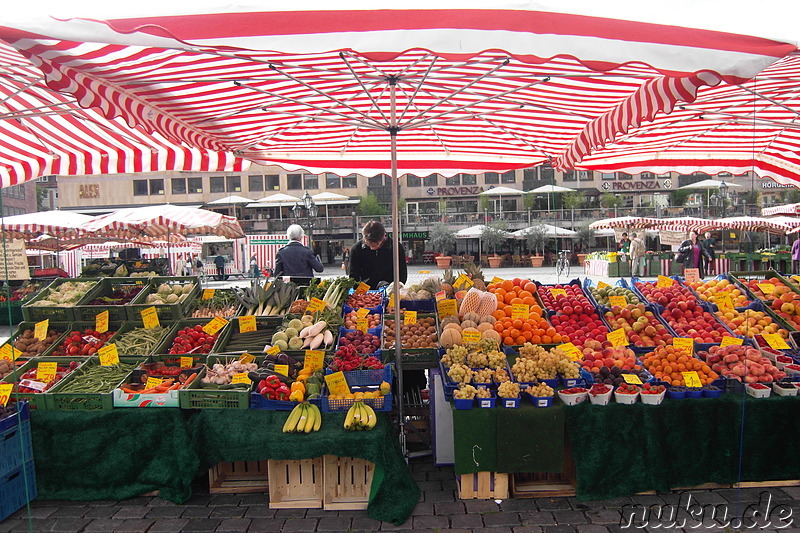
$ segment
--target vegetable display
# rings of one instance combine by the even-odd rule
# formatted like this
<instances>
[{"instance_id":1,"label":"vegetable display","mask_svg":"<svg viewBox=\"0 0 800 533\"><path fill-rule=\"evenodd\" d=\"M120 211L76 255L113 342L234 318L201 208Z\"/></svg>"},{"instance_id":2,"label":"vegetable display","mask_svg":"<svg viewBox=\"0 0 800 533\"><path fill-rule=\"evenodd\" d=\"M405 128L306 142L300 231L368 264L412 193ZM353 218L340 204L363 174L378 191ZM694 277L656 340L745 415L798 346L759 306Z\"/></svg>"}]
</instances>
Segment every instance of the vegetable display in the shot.
<instances>
[{"instance_id":1,"label":"vegetable display","mask_svg":"<svg viewBox=\"0 0 800 533\"><path fill-rule=\"evenodd\" d=\"M244 289L234 288L234 293L243 308L241 315L265 316L280 315L286 314L291 304L297 297L299 290L293 282L285 282L279 278L271 282L263 281L257 279L253 281L250 287Z\"/></svg>"},{"instance_id":2,"label":"vegetable display","mask_svg":"<svg viewBox=\"0 0 800 533\"><path fill-rule=\"evenodd\" d=\"M47 293L35 301L28 304L32 307L72 307L79 301L98 283L94 281L81 282L73 281L74 282L67 281L55 287L47 289Z\"/></svg>"},{"instance_id":3,"label":"vegetable display","mask_svg":"<svg viewBox=\"0 0 800 533\"><path fill-rule=\"evenodd\" d=\"M169 329L161 326L149 329L141 327L133 329L124 333L115 341L119 356L146 355L151 354Z\"/></svg>"},{"instance_id":4,"label":"vegetable display","mask_svg":"<svg viewBox=\"0 0 800 533\"><path fill-rule=\"evenodd\" d=\"M65 381L63 385L58 389L58 393L62 394L89 394L106 393L110 392L137 366L133 364L118 363L120 364L107 366L96 365L84 366L74 371L69 381Z\"/></svg>"},{"instance_id":5,"label":"vegetable display","mask_svg":"<svg viewBox=\"0 0 800 533\"><path fill-rule=\"evenodd\" d=\"M145 287L145 285L119 285L112 288L107 295L100 296L91 300L85 304L90 306L113 305L124 305L130 303Z\"/></svg>"},{"instance_id":6,"label":"vegetable display","mask_svg":"<svg viewBox=\"0 0 800 533\"><path fill-rule=\"evenodd\" d=\"M215 344L219 334L210 334L204 331L202 325L197 325L193 326L188 326L183 328L178 331L168 352L170 355L193 354L206 354L210 353Z\"/></svg>"},{"instance_id":7,"label":"vegetable display","mask_svg":"<svg viewBox=\"0 0 800 533\"><path fill-rule=\"evenodd\" d=\"M80 366L80 362L75 361L71 361L67 366L58 365L56 369L56 373L54 378L46 382L42 381L37 378L38 368L32 368L20 376L19 382L14 387L14 392L30 394L41 393L46 392L65 377L71 372Z\"/></svg>"},{"instance_id":8,"label":"vegetable display","mask_svg":"<svg viewBox=\"0 0 800 533\"><path fill-rule=\"evenodd\" d=\"M45 340L39 340L34 337L34 329L25 329L13 342L13 347L23 353L20 357L27 358L34 357L40 355L44 352L61 336L63 332L57 332L52 329L48 330Z\"/></svg>"},{"instance_id":9,"label":"vegetable display","mask_svg":"<svg viewBox=\"0 0 800 533\"><path fill-rule=\"evenodd\" d=\"M103 347L108 340L117 332L113 331L108 331L101 334L94 329L88 328L82 331L72 330L65 338L62 342L51 354L55 356L64 356L68 355L75 356L91 356L95 354L99 348Z\"/></svg>"},{"instance_id":10,"label":"vegetable display","mask_svg":"<svg viewBox=\"0 0 800 533\"><path fill-rule=\"evenodd\" d=\"M212 297L205 300L199 299L194 302L194 308L190 316L193 318L212 318L216 316L227 317L235 316L239 303L233 291L229 290L217 289Z\"/></svg>"}]
</instances>

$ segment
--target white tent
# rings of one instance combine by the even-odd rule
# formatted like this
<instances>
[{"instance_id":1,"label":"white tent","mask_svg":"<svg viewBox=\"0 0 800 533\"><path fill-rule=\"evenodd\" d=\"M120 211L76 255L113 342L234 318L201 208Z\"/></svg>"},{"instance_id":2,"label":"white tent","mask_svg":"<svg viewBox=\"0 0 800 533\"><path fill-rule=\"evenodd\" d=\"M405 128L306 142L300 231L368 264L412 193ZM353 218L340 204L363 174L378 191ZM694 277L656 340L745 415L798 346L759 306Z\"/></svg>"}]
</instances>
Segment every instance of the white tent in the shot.
<instances>
[{"instance_id":1,"label":"white tent","mask_svg":"<svg viewBox=\"0 0 800 533\"><path fill-rule=\"evenodd\" d=\"M545 230L545 235L549 237L560 238L570 238L575 236L578 233L575 231L548 224L541 224ZM532 227L522 229L512 232L511 234L514 238L521 239L526 238L528 233L534 228Z\"/></svg>"}]
</instances>

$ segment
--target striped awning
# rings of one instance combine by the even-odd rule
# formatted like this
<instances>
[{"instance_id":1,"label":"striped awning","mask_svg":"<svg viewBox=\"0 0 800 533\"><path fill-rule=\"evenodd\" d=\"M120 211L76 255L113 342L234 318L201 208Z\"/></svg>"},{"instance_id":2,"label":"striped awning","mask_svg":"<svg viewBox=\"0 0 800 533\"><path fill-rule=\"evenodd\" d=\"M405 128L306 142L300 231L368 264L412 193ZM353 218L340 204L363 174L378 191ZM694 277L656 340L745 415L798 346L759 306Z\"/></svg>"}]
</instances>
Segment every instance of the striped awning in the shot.
<instances>
[{"instance_id":1,"label":"striped awning","mask_svg":"<svg viewBox=\"0 0 800 533\"><path fill-rule=\"evenodd\" d=\"M656 219L657 222L652 226L656 229L670 231L679 231L683 232L696 231L699 233L709 230L716 229L715 221L696 217L685 216L683 217Z\"/></svg>"},{"instance_id":2,"label":"striped awning","mask_svg":"<svg viewBox=\"0 0 800 533\"><path fill-rule=\"evenodd\" d=\"M660 219L645 217L623 216L624 217L619 217L603 219L593 222L589 226L590 229L605 229L609 228L614 229L638 229L654 227L660 223Z\"/></svg>"},{"instance_id":3,"label":"striped awning","mask_svg":"<svg viewBox=\"0 0 800 533\"><path fill-rule=\"evenodd\" d=\"M236 218L205 210L166 204L146 207L122 209L96 218L82 227L85 232L112 238L119 237L135 238L142 235L153 237L200 235L215 235L232 238L244 237L244 233Z\"/></svg>"},{"instance_id":4,"label":"striped awning","mask_svg":"<svg viewBox=\"0 0 800 533\"><path fill-rule=\"evenodd\" d=\"M91 216L69 211L52 210L54 211L37 212L4 217L0 219L2 229L6 234L6 238L31 240L39 236L47 235L55 239L69 239L79 237L83 234L82 225L92 220Z\"/></svg>"},{"instance_id":5,"label":"striped awning","mask_svg":"<svg viewBox=\"0 0 800 533\"><path fill-rule=\"evenodd\" d=\"M101 13L65 3L52 18L38 9L3 17L0 34L45 73L50 88L76 96L83 104L171 140L213 151L228 151L261 164L276 164L288 170L373 175L390 172L390 144L396 140L399 174L428 175L503 171L548 161L557 167L569 167L636 126L693 101L701 88L742 82L796 49L796 44L720 31L668 25L663 21L687 21L702 27L697 10L653 10L648 19L632 4L623 12L607 4L579 8L566 2L553 9L525 3L472 3L464 7L436 0L421 7L406 4L366 10L361 2L343 1L328 9L302 2L280 10L264 11L263 3L163 2L144 16L136 2L107 3ZM390 102L395 103L397 114L391 117Z\"/></svg>"},{"instance_id":6,"label":"striped awning","mask_svg":"<svg viewBox=\"0 0 800 533\"><path fill-rule=\"evenodd\" d=\"M762 208L762 216L787 215L800 215L800 203L791 204Z\"/></svg>"}]
</instances>

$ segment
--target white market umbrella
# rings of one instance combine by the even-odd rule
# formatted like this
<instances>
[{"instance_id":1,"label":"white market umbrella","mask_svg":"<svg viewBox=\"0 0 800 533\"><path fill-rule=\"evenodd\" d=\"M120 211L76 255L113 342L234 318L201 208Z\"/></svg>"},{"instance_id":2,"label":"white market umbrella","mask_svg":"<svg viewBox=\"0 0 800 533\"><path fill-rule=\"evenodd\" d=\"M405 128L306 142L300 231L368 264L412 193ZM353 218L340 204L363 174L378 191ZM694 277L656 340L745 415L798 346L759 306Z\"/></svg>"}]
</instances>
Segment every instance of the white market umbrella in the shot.
<instances>
[{"instance_id":1,"label":"white market umbrella","mask_svg":"<svg viewBox=\"0 0 800 533\"><path fill-rule=\"evenodd\" d=\"M476 238L478 239L478 254L480 257L481 251L481 238L484 232L489 227L485 225L474 225L456 232L455 237L459 239ZM500 231L505 234L507 238L512 238L513 236L510 232Z\"/></svg>"},{"instance_id":2,"label":"white market umbrella","mask_svg":"<svg viewBox=\"0 0 800 533\"><path fill-rule=\"evenodd\" d=\"M554 225L546 224L542 224L542 226L545 230L545 234L549 237L558 238L571 238L576 236L577 232L566 228L562 228ZM514 238L521 239L525 239L527 236L533 229L532 227L522 229L510 233Z\"/></svg>"},{"instance_id":3,"label":"white market umbrella","mask_svg":"<svg viewBox=\"0 0 800 533\"><path fill-rule=\"evenodd\" d=\"M265 197L264 197L252 203L247 204L247 208L272 207L278 207L280 208L288 204L294 204L301 202L301 198L283 193L276 193ZM283 220L282 215L282 209L279 209L279 214L280 220Z\"/></svg>"},{"instance_id":4,"label":"white market umbrella","mask_svg":"<svg viewBox=\"0 0 800 533\"><path fill-rule=\"evenodd\" d=\"M556 193L571 192L576 190L571 188L549 184L542 186L538 187L530 191L537 194L547 194L547 199L548 211L550 211L550 194Z\"/></svg>"},{"instance_id":5,"label":"white market umbrella","mask_svg":"<svg viewBox=\"0 0 800 533\"><path fill-rule=\"evenodd\" d=\"M82 233L81 227L94 218L91 216L72 211L53 210L2 217L2 230L11 238L28 240L45 234L57 239L64 238L76 237Z\"/></svg>"},{"instance_id":6,"label":"white market umbrella","mask_svg":"<svg viewBox=\"0 0 800 533\"><path fill-rule=\"evenodd\" d=\"M686 185L679 187L679 189L719 189L720 186L724 184L729 187L741 187L741 185L733 183L729 183L719 180L711 179L707 179L692 184Z\"/></svg>"},{"instance_id":7,"label":"white market umbrella","mask_svg":"<svg viewBox=\"0 0 800 533\"><path fill-rule=\"evenodd\" d=\"M329 216L328 207L330 205L337 205L356 204L360 203L360 199L352 199L348 196L336 193L328 192L322 192L311 196L311 197L317 205L325 206L325 215L327 220Z\"/></svg>"},{"instance_id":8,"label":"white market umbrella","mask_svg":"<svg viewBox=\"0 0 800 533\"><path fill-rule=\"evenodd\" d=\"M493 187L484 191L480 192L479 195L490 196L500 196L500 205L499 214L502 218L502 196L509 196L520 195L524 194L524 191L504 186L500 186L496 187Z\"/></svg>"},{"instance_id":9,"label":"white market umbrella","mask_svg":"<svg viewBox=\"0 0 800 533\"><path fill-rule=\"evenodd\" d=\"M212 201L208 202L208 205L227 205L248 204L253 202L253 200L248 198L243 197L238 195L231 195L229 196Z\"/></svg>"}]
</instances>

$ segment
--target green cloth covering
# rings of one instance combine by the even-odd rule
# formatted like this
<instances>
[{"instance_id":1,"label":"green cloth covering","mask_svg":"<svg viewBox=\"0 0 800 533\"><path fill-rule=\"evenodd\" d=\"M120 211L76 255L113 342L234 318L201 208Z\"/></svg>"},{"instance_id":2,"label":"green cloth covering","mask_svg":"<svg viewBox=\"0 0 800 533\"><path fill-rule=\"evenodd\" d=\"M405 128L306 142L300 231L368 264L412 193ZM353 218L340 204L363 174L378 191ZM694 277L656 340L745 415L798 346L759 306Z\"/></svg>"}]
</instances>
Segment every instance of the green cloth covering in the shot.
<instances>
[{"instance_id":1,"label":"green cloth covering","mask_svg":"<svg viewBox=\"0 0 800 533\"><path fill-rule=\"evenodd\" d=\"M177 409L137 409L131 408L100 412L82 411L74 412L37 410L32 412L32 436L40 499L90 500L131 498L158 489L162 498L181 503L191 496L191 485L194 478L220 461L250 461L268 459L300 459L331 455L362 458L374 462L376 467L368 513L371 518L401 524L407 519L419 499L420 490L412 478L400 450L398 437L388 414L378 412L379 422L372 431L349 432L342 428L344 413L324 413L321 431L307 435L283 434L281 428L289 412L254 410L214 410L184 411Z\"/></svg>"},{"instance_id":2,"label":"green cloth covering","mask_svg":"<svg viewBox=\"0 0 800 533\"><path fill-rule=\"evenodd\" d=\"M454 434L455 472L460 474L490 471L506 473L537 472L560 473L563 465L564 431L564 405L558 400L551 408L535 408L525 397L517 409L498 407L490 409L453 410Z\"/></svg>"}]
</instances>

